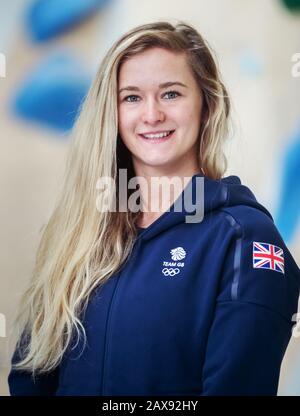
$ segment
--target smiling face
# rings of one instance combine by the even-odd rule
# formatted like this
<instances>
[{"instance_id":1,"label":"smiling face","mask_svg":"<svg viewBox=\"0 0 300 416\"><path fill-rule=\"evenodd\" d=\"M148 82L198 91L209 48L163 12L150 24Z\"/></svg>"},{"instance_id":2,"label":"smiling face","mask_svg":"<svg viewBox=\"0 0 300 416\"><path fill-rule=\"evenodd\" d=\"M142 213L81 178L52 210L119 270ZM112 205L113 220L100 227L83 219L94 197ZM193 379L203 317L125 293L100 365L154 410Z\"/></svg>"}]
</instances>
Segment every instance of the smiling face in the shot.
<instances>
[{"instance_id":1,"label":"smiling face","mask_svg":"<svg viewBox=\"0 0 300 416\"><path fill-rule=\"evenodd\" d=\"M179 54L160 48L155 47L134 56L123 63L120 68L118 84L118 107L119 133L125 145L132 154L134 168L138 175L146 172L159 173L165 172L189 175L199 171L197 151L197 140L201 122L202 94L187 63L185 54ZM170 132L172 133L166 137L160 137Z\"/></svg>"}]
</instances>

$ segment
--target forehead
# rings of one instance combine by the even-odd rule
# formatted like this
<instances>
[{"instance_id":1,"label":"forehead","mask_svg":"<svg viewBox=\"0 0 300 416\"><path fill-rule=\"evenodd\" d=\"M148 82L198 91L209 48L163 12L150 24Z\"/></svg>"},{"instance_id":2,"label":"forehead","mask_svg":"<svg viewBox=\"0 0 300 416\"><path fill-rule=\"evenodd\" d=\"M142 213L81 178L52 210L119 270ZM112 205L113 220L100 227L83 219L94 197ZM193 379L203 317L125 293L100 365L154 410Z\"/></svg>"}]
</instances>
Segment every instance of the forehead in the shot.
<instances>
[{"instance_id":1,"label":"forehead","mask_svg":"<svg viewBox=\"0 0 300 416\"><path fill-rule=\"evenodd\" d=\"M184 80L188 81L192 76L191 71L188 65L185 53L177 53L161 48L151 48L130 58L121 65L119 75L119 82L120 86L129 82L134 85L138 82L149 81L149 79L156 80L160 82L167 81L174 78L174 76L179 80Z\"/></svg>"}]
</instances>

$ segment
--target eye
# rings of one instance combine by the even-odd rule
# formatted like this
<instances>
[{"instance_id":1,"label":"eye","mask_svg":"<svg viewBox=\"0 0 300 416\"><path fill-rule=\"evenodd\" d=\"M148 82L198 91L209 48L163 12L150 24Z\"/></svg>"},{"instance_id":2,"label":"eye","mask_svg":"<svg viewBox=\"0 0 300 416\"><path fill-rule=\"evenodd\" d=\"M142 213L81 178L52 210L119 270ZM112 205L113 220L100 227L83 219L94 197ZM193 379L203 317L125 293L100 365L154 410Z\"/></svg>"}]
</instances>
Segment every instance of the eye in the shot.
<instances>
[{"instance_id":1,"label":"eye","mask_svg":"<svg viewBox=\"0 0 300 416\"><path fill-rule=\"evenodd\" d=\"M176 91L169 91L167 92L163 95L170 94L177 94L177 96L178 96L182 95L178 92Z\"/></svg>"},{"instance_id":2,"label":"eye","mask_svg":"<svg viewBox=\"0 0 300 416\"><path fill-rule=\"evenodd\" d=\"M124 96L123 101L131 103L137 102L137 100L136 99L132 100L131 99L132 97L139 98L137 95L129 95L125 97ZM179 92L175 91L171 90L173 91L168 91L163 94L163 95L170 94L174 94L178 96L182 95ZM173 97L175 98L170 98L173 99L178 97Z\"/></svg>"},{"instance_id":3,"label":"eye","mask_svg":"<svg viewBox=\"0 0 300 416\"><path fill-rule=\"evenodd\" d=\"M128 100L128 98L135 97L139 97L136 95L130 95L125 97L124 97L123 101L130 102L136 102L135 100L131 101L133 100Z\"/></svg>"}]
</instances>

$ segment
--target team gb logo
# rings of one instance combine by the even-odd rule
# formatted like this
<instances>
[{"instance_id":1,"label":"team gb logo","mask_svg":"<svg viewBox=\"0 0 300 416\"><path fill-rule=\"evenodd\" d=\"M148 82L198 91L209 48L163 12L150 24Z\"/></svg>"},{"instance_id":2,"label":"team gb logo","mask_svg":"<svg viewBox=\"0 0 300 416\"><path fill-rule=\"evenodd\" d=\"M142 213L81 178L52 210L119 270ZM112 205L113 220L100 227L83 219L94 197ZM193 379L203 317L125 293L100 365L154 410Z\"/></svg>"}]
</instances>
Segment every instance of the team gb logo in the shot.
<instances>
[{"instance_id":1,"label":"team gb logo","mask_svg":"<svg viewBox=\"0 0 300 416\"><path fill-rule=\"evenodd\" d=\"M175 248L170 251L172 259L173 260L178 261L176 260L181 260L185 258L186 254L185 250L181 247L176 247L178 248Z\"/></svg>"},{"instance_id":2,"label":"team gb logo","mask_svg":"<svg viewBox=\"0 0 300 416\"><path fill-rule=\"evenodd\" d=\"M174 276L180 273L182 267L183 268L185 263L181 261L186 257L186 252L183 247L178 247L171 250L170 251L171 257L173 261L163 261L163 265L162 274L165 276Z\"/></svg>"}]
</instances>

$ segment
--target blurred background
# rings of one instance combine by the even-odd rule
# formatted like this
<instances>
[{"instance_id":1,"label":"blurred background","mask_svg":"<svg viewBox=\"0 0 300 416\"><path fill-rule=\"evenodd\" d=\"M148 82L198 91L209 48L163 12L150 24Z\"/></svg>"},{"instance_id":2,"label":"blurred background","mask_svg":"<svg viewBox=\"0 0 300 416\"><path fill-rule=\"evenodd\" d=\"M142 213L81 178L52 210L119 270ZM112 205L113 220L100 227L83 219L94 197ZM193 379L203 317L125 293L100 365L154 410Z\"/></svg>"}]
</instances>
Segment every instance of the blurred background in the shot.
<instances>
[{"instance_id":1,"label":"blurred background","mask_svg":"<svg viewBox=\"0 0 300 416\"><path fill-rule=\"evenodd\" d=\"M0 395L8 395L7 378L13 346L10 336L14 315L18 302L32 271L40 230L49 217L63 172L70 131L80 103L86 93L102 57L113 42L126 31L137 25L158 20L167 20L173 23L180 19L195 26L208 41L216 55L224 81L232 98L235 133L228 143L227 152L229 163L226 175L237 174L244 184L250 187L258 199L271 213L286 243L299 265L300 261L300 7L300 0L179 0L175 2L171 0L57 0L0 0L0 195ZM283 361L278 395L300 395L300 337L293 336Z\"/></svg>"}]
</instances>

